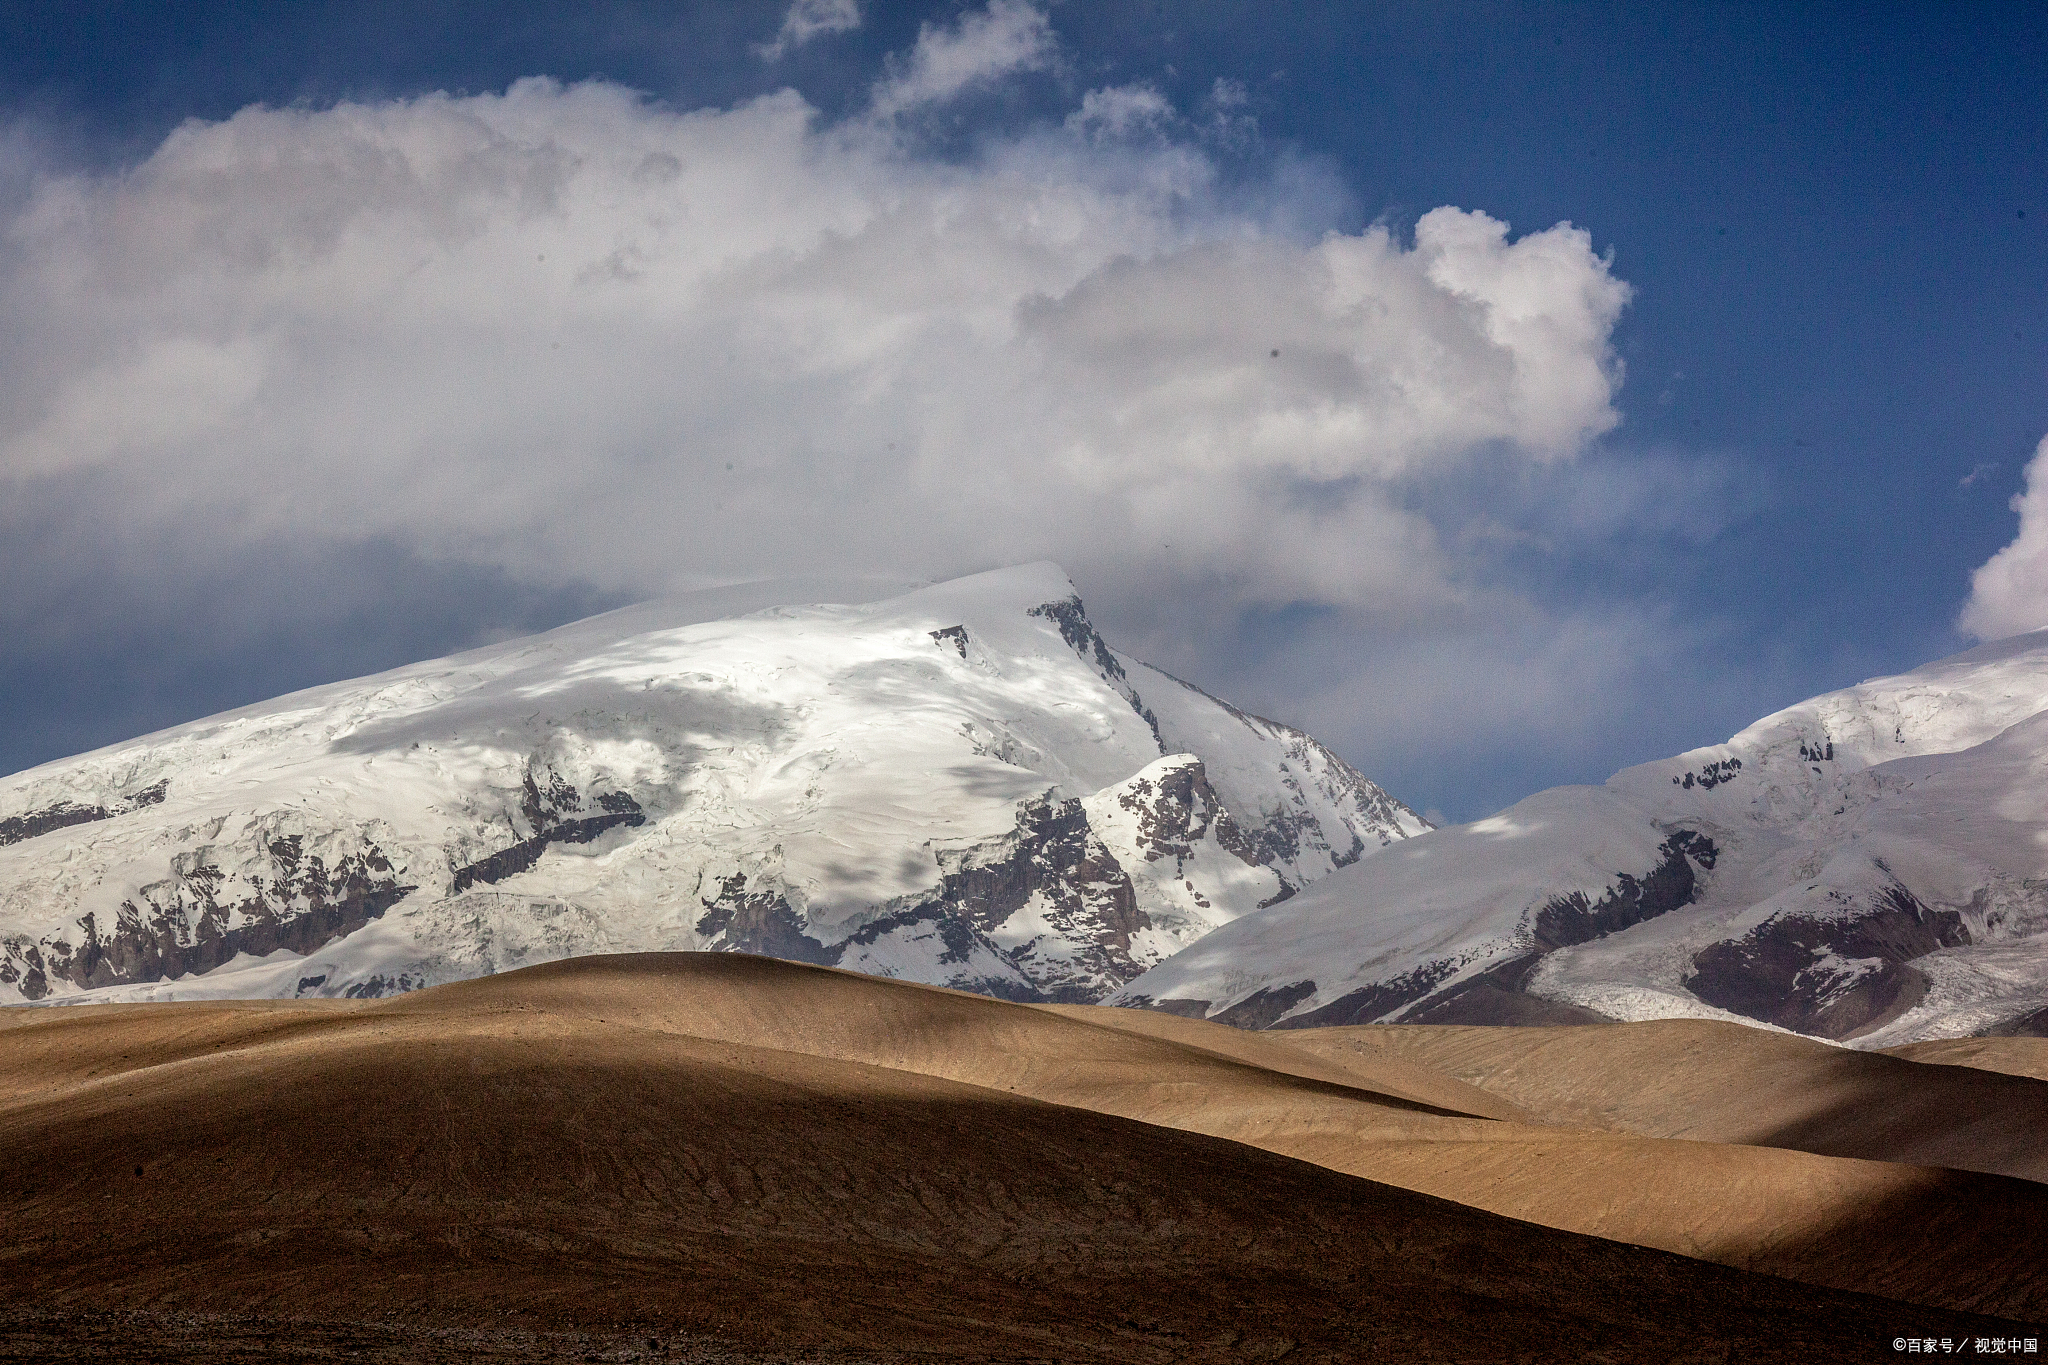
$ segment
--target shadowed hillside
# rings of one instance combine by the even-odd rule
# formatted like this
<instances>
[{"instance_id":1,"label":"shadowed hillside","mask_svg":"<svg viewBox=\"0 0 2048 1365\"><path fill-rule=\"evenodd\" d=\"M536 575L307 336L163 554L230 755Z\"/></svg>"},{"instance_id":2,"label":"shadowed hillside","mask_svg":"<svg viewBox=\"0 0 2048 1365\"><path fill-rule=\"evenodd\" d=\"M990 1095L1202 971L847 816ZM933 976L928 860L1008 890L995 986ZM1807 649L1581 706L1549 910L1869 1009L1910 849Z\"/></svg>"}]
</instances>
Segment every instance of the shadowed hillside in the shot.
<instances>
[{"instance_id":1,"label":"shadowed hillside","mask_svg":"<svg viewBox=\"0 0 2048 1365\"><path fill-rule=\"evenodd\" d=\"M1221 1029L1120 1012L1034 1008L756 958L692 954L583 959L376 1003L132 1005L8 1013L0 1030L0 1158L8 1172L0 1286L14 1340L47 1355L162 1351L165 1359L337 1358L416 1343L413 1360L598 1353L606 1358L799 1359L807 1349L936 1360L1333 1361L1394 1355L1470 1361L1729 1359L1816 1359L1884 1341L1910 1324L1990 1333L1991 1324L1535 1226L1262 1149L1342 1147L1345 1125L1393 1150L1431 1130L1474 1151L1525 1151L1532 1128L1482 1092L1414 1067L1372 1076L1241 1034L1235 1054L1200 1044ZM1986 1223L1981 1280L2006 1311L2033 1301L2035 1282L1988 1254L1992 1233L2040 1265L2039 1248L1996 1220ZM1951 1198L2006 1197L2040 1186L1971 1175ZM1560 1154L1581 1137L1553 1129Z\"/></svg>"}]
</instances>

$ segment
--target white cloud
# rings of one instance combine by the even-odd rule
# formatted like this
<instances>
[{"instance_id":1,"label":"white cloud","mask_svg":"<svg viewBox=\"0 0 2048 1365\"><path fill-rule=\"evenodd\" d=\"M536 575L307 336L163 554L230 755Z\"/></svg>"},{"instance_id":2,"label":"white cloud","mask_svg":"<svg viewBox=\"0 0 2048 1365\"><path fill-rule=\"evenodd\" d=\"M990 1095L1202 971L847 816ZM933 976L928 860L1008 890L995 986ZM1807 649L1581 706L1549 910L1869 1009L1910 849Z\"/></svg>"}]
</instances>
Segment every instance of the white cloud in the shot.
<instances>
[{"instance_id":1,"label":"white cloud","mask_svg":"<svg viewBox=\"0 0 2048 1365\"><path fill-rule=\"evenodd\" d=\"M1609 451L1564 479L1556 471L1617 421L1611 333L1630 291L1569 223L1518 236L1484 212L1436 208L1413 231L1320 232L1337 195L1297 164L1228 191L1204 150L1217 138L1144 84L1089 91L1064 124L982 141L967 161L922 156L901 115L1057 57L1043 11L1003 0L921 36L860 116L832 126L792 91L729 108L679 112L613 85L521 81L502 94L264 110L179 128L142 164L114 172L70 170L38 150L0 220L0 531L68 516L66 534L168 594L267 579L249 564L399 561L505 571L537 594L648 594L747 577L837 569L938 577L1045 556L1067 564L1117 638L1179 670L1427 772L1424 749L1499 722L1537 747L1580 732L1548 711L1649 646L1635 627L1567 630L1509 581L1498 538L1610 537L1698 479ZM1243 625L1277 609L1335 622L1259 680L1234 656ZM1534 511L1498 491L1519 482L1550 499Z\"/></svg>"},{"instance_id":2,"label":"white cloud","mask_svg":"<svg viewBox=\"0 0 2048 1365\"><path fill-rule=\"evenodd\" d=\"M1405 498L1407 481L1474 457L1553 462L1616 423L1610 332L1628 289L1568 224L1519 237L1485 214L1444 207L1422 217L1410 246L1382 227L1303 244L1222 201L1204 157L1179 142L1108 146L1056 129L995 144L970 165L925 162L862 124L828 128L791 92L721 111L672 112L616 86L531 80L500 94L270 111L181 127L143 164L116 174L53 174L5 227L0 309L0 481L95 479L136 523L206 524L213 539L393 537L421 551L634 592L824 565L943 574L1047 555L1161 607L1199 589L1239 603L1317 602L1410 616L1462 598L1472 570Z\"/></svg>"},{"instance_id":3,"label":"white cloud","mask_svg":"<svg viewBox=\"0 0 2048 1365\"><path fill-rule=\"evenodd\" d=\"M1163 131L1177 120L1170 102L1153 86L1141 84L1095 89L1085 93L1080 107L1067 116L1064 127L1069 131L1099 141L1126 139L1141 134Z\"/></svg>"},{"instance_id":4,"label":"white cloud","mask_svg":"<svg viewBox=\"0 0 2048 1365\"><path fill-rule=\"evenodd\" d=\"M2025 470L2023 491L2012 498L2010 506L2021 517L2017 537L1973 573L1971 595L1960 616L1960 628L1982 640L1991 640L2048 627L2048 438L2043 439ZM1977 476L1974 470L1965 487Z\"/></svg>"},{"instance_id":5,"label":"white cloud","mask_svg":"<svg viewBox=\"0 0 2048 1365\"><path fill-rule=\"evenodd\" d=\"M859 0L794 0L787 11L777 36L773 43L757 46L756 51L765 60L773 61L816 37L850 31L859 28L862 22Z\"/></svg>"},{"instance_id":6,"label":"white cloud","mask_svg":"<svg viewBox=\"0 0 2048 1365\"><path fill-rule=\"evenodd\" d=\"M875 86L871 103L871 117L884 121L921 107L942 103L1011 74L1042 68L1052 60L1057 45L1047 14L1028 0L992 0L984 10L966 13L952 26L922 25L916 45L907 60L893 62L890 76Z\"/></svg>"}]
</instances>

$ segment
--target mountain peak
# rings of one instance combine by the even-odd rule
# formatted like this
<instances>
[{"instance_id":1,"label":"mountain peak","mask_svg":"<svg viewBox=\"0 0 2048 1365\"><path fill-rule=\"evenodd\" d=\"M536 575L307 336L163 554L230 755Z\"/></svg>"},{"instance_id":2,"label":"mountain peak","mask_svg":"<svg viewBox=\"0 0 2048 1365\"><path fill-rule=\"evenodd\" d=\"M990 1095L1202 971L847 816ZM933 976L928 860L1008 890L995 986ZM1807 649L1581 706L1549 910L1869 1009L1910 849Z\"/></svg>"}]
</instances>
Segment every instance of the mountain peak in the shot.
<instances>
[{"instance_id":1,"label":"mountain peak","mask_svg":"<svg viewBox=\"0 0 2048 1365\"><path fill-rule=\"evenodd\" d=\"M1111 650L1058 565L1037 562L910 589L870 579L803 579L715 588L629 607L545 633L277 699L31 771L0 784L0 999L376 995L586 952L709 947L770 954L1028 999L1093 1000L1211 929L1423 828L1412 813L1305 735L1258 721Z\"/></svg>"},{"instance_id":2,"label":"mountain peak","mask_svg":"<svg viewBox=\"0 0 2048 1365\"><path fill-rule=\"evenodd\" d=\"M1436 831L1325 879L1293 900L1242 917L1125 986L1111 1003L1150 1004L1237 1022L1291 1026L1366 1022L1517 1023L1692 1017L1755 1023L1877 1047L1976 1032L2041 1028L2048 1009L2048 821L2039 801L2040 772L2048 768L2048 632L2037 632L1811 699L1761 719L1724 743L1622 771L1602 786L1543 791L1483 822Z\"/></svg>"}]
</instances>

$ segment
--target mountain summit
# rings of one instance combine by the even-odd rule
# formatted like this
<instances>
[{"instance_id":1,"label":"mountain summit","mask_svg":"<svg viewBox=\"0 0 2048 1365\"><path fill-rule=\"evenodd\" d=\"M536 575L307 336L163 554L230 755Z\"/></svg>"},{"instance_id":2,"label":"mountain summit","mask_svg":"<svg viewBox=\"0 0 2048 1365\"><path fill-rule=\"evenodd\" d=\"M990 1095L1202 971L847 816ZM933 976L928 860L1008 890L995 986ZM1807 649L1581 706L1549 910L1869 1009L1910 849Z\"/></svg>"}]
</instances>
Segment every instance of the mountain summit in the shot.
<instances>
[{"instance_id":1,"label":"mountain summit","mask_svg":"<svg viewBox=\"0 0 2048 1365\"><path fill-rule=\"evenodd\" d=\"M1602 786L1553 788L1477 823L1435 831L1321 883L1309 894L1235 921L1127 986L1108 1003L1143 1004L1255 1027L1395 1022L1528 1023L1692 1016L1741 1020L1874 1047L1976 1033L2048 1034L2048 809L2042 798L2048 761L2048 632L2034 632L1801 703L1757 722L1725 743L1623 771Z\"/></svg>"},{"instance_id":2,"label":"mountain summit","mask_svg":"<svg viewBox=\"0 0 2048 1365\"><path fill-rule=\"evenodd\" d=\"M0 1001L381 995L583 953L729 948L1027 1000L1093 1001L1217 927L1429 826L1307 734L1244 713L1110 648L1059 568L1039 563L904 592L866 583L756 584L642 604L525 639L295 694L19 774L0 785Z\"/></svg>"}]
</instances>

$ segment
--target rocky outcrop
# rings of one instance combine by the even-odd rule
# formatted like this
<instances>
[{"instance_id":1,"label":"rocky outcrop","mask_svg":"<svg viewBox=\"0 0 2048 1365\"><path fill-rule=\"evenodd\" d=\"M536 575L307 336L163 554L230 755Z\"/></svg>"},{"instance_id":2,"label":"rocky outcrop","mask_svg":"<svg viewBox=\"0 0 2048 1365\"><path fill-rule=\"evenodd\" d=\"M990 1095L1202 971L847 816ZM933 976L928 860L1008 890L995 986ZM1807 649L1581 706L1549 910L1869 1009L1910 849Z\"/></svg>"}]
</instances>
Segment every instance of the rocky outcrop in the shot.
<instances>
[{"instance_id":1,"label":"rocky outcrop","mask_svg":"<svg viewBox=\"0 0 2048 1365\"><path fill-rule=\"evenodd\" d=\"M1086 1003L1139 974L1143 967L1131 958L1132 936L1151 924L1138 904L1130 877L1092 828L1080 799L1055 800L1050 795L1025 803L1018 811L1015 831L998 839L937 855L943 877L938 889L910 910L932 911L942 904L997 947L1050 1000Z\"/></svg>"},{"instance_id":2,"label":"rocky outcrop","mask_svg":"<svg viewBox=\"0 0 2048 1365\"><path fill-rule=\"evenodd\" d=\"M1464 958L1445 958L1420 965L1396 977L1359 988L1326 1005L1276 1023L1279 1028L1301 1028L1373 1023L1397 1018L1400 1022L1493 1024L1590 1022L1600 1017L1590 1011L1538 999L1526 993L1526 984L1544 956L1557 949L1591 941L1693 903L1700 893L1700 875L1714 867L1719 852L1712 840L1694 830L1678 829L1660 844L1661 861L1641 874L1620 873L1596 900L1579 891L1552 897L1526 915L1517 936L1527 947L1472 974L1464 974L1471 963ZM1217 1016L1221 1022L1238 1022L1238 1012L1254 996Z\"/></svg>"},{"instance_id":3,"label":"rocky outcrop","mask_svg":"<svg viewBox=\"0 0 2048 1365\"><path fill-rule=\"evenodd\" d=\"M1596 903L1580 891L1552 898L1535 912L1529 929L1540 952L1587 942L1621 930L1689 904L1697 898L1698 884L1694 863L1703 871L1714 868L1718 850L1710 838L1683 828L1670 835L1659 848L1663 860L1639 877L1624 872Z\"/></svg>"},{"instance_id":4,"label":"rocky outcrop","mask_svg":"<svg viewBox=\"0 0 2048 1365\"><path fill-rule=\"evenodd\" d=\"M1350 992L1328 1004L1289 1019L1273 1021L1281 1028L1306 1028L1350 1025L1377 1022L1428 996L1458 970L1459 964L1450 959L1425 964L1385 981L1373 983Z\"/></svg>"},{"instance_id":5,"label":"rocky outcrop","mask_svg":"<svg viewBox=\"0 0 2048 1365\"><path fill-rule=\"evenodd\" d=\"M1332 868L1349 865L1365 853L1369 842L1381 847L1433 828L1432 824L1390 794L1312 736L1296 728L1249 713L1195 685L1156 668L1148 669L1234 718L1246 730L1280 746L1279 785L1287 800L1282 806L1243 813L1259 817L1240 852L1249 860L1268 866L1299 861L1305 853L1323 852ZM1344 832L1327 831L1311 811L1312 804L1343 812ZM1184 747L1199 748L1176 739Z\"/></svg>"},{"instance_id":6,"label":"rocky outcrop","mask_svg":"<svg viewBox=\"0 0 2048 1365\"><path fill-rule=\"evenodd\" d=\"M530 770L524 777L521 808L532 834L518 842L453 871L452 888L458 893L476 885L494 883L532 868L550 843L588 844L610 828L643 826L646 818L638 802L628 794L611 791L594 797L601 814L573 815L583 808L583 798L576 788L551 771L544 789Z\"/></svg>"},{"instance_id":7,"label":"rocky outcrop","mask_svg":"<svg viewBox=\"0 0 2048 1365\"><path fill-rule=\"evenodd\" d=\"M1077 595L1060 601L1044 603L1029 610L1029 615L1050 620L1058 629L1063 639L1085 660L1093 664L1105 681L1129 702L1135 712L1147 723L1162 755L1167 752L1158 721L1131 682L1123 665L1089 620L1081 599Z\"/></svg>"},{"instance_id":8,"label":"rocky outcrop","mask_svg":"<svg viewBox=\"0 0 2048 1365\"><path fill-rule=\"evenodd\" d=\"M1867 904L1846 906L1836 915L1777 913L1740 938L1714 943L1694 955L1685 986L1705 1003L1796 1031L1837 1039L1850 1037L1885 1023L1920 1002L1928 979L1909 963L1936 950L1970 943L1969 932L1956 912L1930 909L1902 885L1894 881Z\"/></svg>"},{"instance_id":9,"label":"rocky outcrop","mask_svg":"<svg viewBox=\"0 0 2048 1365\"><path fill-rule=\"evenodd\" d=\"M138 809L162 803L168 792L168 779L161 780L109 805L76 803L65 801L0 819L0 846L13 844L61 829L111 819Z\"/></svg>"},{"instance_id":10,"label":"rocky outcrop","mask_svg":"<svg viewBox=\"0 0 2048 1365\"><path fill-rule=\"evenodd\" d=\"M741 952L821 965L836 965L841 955L840 948L829 948L803 931L805 926L782 892L766 887L749 892L745 872L722 879L716 896L700 899L706 913L695 923L698 933L709 937L712 950Z\"/></svg>"},{"instance_id":11,"label":"rocky outcrop","mask_svg":"<svg viewBox=\"0 0 2048 1365\"><path fill-rule=\"evenodd\" d=\"M1305 980L1281 987L1261 989L1216 1015L1213 1021L1244 1029L1261 1029L1270 1026L1302 1000L1314 994L1316 986L1313 980Z\"/></svg>"},{"instance_id":12,"label":"rocky outcrop","mask_svg":"<svg viewBox=\"0 0 2048 1365\"><path fill-rule=\"evenodd\" d=\"M880 966L868 950L895 935L938 942L936 966L952 973L947 984L1013 999L1093 1002L1242 909L1277 902L1296 888L1268 861L1298 854L1301 830L1286 836L1265 828L1249 836L1211 783L1201 758L1183 753L1161 758L1118 785L1078 800L1046 794L1019 805L1013 829L1000 837L936 853L940 879L932 889L894 905L831 949L838 964ZM822 961L808 938L775 955ZM987 970L992 958L1015 974ZM1307 834L1320 837L1321 826L1309 820Z\"/></svg>"},{"instance_id":13,"label":"rocky outcrop","mask_svg":"<svg viewBox=\"0 0 2048 1365\"><path fill-rule=\"evenodd\" d=\"M376 920L415 889L374 843L366 843L330 862L306 848L303 834L277 832L264 839L252 858L248 851L211 848L175 856L170 876L123 901L111 925L89 911L78 919L76 937L9 938L0 952L0 983L15 986L26 1000L43 999L58 980L86 988L174 979L209 971L244 953L261 957L282 949L305 955Z\"/></svg>"}]
</instances>

